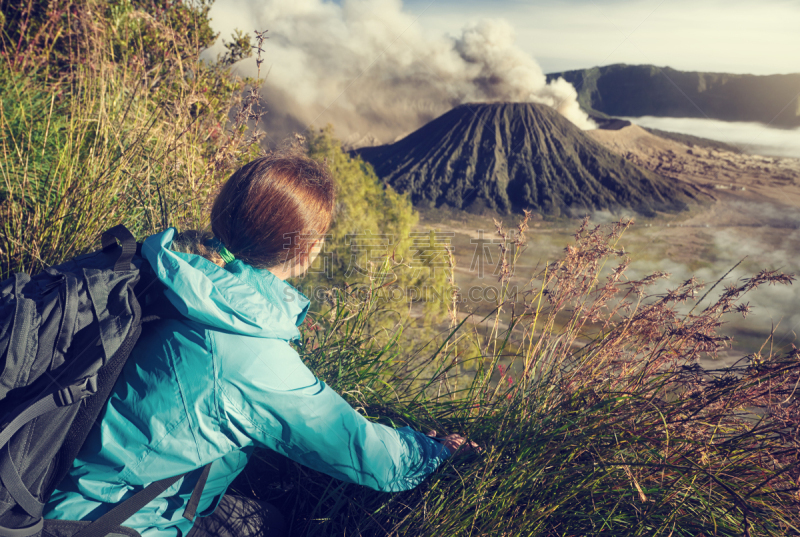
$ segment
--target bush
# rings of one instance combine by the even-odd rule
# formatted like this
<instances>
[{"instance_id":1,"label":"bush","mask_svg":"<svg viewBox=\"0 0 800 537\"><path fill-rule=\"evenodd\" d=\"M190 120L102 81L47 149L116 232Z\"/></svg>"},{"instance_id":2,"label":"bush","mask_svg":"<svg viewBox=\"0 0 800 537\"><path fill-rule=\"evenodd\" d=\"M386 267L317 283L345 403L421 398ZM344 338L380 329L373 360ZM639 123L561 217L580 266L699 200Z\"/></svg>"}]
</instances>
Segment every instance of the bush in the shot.
<instances>
[{"instance_id":1,"label":"bush","mask_svg":"<svg viewBox=\"0 0 800 537\"><path fill-rule=\"evenodd\" d=\"M337 205L332 226L328 234L323 252L306 275L294 282L320 306L333 295L329 292L337 288L366 300L373 300L382 313L371 318L372 332L380 331L380 327L397 326L408 321L408 312L413 302L419 305L421 326L428 328L446 313L450 289L445 245L439 244L426 234L414 231L419 218L408 197L400 194L381 182L370 165L357 156L348 155L335 137L332 126L315 131L309 131L305 141L308 154L313 158L327 163L337 184ZM428 301L424 300L422 289L428 290ZM381 283L370 293L371 286L376 285L376 277Z\"/></svg>"}]
</instances>

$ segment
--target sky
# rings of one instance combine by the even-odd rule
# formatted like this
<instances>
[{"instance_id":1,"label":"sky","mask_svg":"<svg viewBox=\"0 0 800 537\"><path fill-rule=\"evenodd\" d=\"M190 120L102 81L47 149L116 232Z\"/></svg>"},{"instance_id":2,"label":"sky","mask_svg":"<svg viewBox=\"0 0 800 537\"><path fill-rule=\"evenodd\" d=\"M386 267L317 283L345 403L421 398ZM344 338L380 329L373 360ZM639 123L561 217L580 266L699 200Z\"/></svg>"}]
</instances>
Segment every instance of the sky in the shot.
<instances>
[{"instance_id":1,"label":"sky","mask_svg":"<svg viewBox=\"0 0 800 537\"><path fill-rule=\"evenodd\" d=\"M546 73L617 63L667 65L679 70L762 74L800 73L800 0L610 0L407 0L404 4L406 10L418 18L418 23L429 32L457 34L464 25L478 19L503 18L511 23L516 33L516 44L534 57Z\"/></svg>"}]
</instances>

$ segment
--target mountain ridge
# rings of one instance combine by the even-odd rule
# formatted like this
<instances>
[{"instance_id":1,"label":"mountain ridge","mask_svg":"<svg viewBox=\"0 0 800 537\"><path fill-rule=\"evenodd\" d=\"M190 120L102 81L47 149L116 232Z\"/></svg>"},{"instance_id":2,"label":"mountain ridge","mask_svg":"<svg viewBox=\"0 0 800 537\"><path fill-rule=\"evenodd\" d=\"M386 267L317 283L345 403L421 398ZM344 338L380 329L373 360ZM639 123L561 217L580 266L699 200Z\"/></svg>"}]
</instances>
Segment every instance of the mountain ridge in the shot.
<instances>
[{"instance_id":1,"label":"mountain ridge","mask_svg":"<svg viewBox=\"0 0 800 537\"><path fill-rule=\"evenodd\" d=\"M768 75L757 75L684 71L651 65L612 64L605 66L546 74L548 82L561 77L573 84L578 93L578 102L586 112L618 116L640 117L645 116L707 118L728 121L753 121L785 128L800 127L800 73Z\"/></svg>"}]
</instances>

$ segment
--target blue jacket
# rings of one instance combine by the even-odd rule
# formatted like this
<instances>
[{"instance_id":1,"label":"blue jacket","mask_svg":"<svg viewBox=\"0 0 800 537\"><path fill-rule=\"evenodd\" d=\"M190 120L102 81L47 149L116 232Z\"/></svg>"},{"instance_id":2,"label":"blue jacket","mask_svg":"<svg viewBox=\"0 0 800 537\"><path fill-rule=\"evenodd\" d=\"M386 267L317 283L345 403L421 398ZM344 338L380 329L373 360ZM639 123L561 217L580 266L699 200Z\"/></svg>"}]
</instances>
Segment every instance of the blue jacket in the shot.
<instances>
[{"instance_id":1,"label":"blue jacket","mask_svg":"<svg viewBox=\"0 0 800 537\"><path fill-rule=\"evenodd\" d=\"M256 446L271 448L300 463L334 477L384 491L412 489L434 470L449 453L437 442L409 428L394 429L368 421L308 370L288 342L300 337L297 327L305 317L309 301L291 286L265 270L257 270L237 260L223 269L199 256L169 250L175 232L173 228L146 239L142 252L167 288L168 298L187 318L148 324L112 391L109 402L70 471L45 507L45 518L93 520L154 481L192 471L125 523L147 537L185 535L193 524L181 516L203 466L214 462L197 512L200 517L211 513Z\"/></svg>"}]
</instances>

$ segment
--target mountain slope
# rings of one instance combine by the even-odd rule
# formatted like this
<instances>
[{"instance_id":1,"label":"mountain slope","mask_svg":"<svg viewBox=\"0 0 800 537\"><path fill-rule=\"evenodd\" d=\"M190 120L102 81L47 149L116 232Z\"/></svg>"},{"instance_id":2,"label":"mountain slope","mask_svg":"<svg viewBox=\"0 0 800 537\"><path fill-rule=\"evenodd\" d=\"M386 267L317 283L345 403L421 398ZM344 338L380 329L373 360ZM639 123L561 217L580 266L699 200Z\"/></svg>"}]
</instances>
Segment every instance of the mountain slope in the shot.
<instances>
[{"instance_id":1,"label":"mountain slope","mask_svg":"<svg viewBox=\"0 0 800 537\"><path fill-rule=\"evenodd\" d=\"M462 104L393 144L355 150L363 159L372 164L378 176L401 192L410 192L413 202L438 206L445 204L459 209L488 207L502 212L519 211L528 208L552 215L598 209L618 210L626 207L650 216L656 211L680 211L695 196L691 187L640 168L606 149L550 107L529 103Z\"/></svg>"},{"instance_id":2,"label":"mountain slope","mask_svg":"<svg viewBox=\"0 0 800 537\"><path fill-rule=\"evenodd\" d=\"M658 66L614 64L607 66L547 74L548 81L561 77L572 83L578 91L578 100L585 111L595 111L614 116L704 117L729 121L753 121L784 127L800 127L800 74L771 75L763 76L719 73L687 72Z\"/></svg>"}]
</instances>

